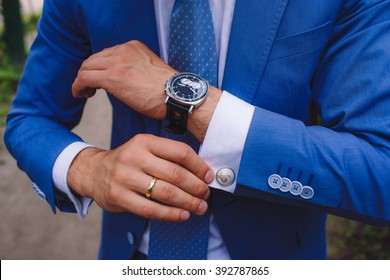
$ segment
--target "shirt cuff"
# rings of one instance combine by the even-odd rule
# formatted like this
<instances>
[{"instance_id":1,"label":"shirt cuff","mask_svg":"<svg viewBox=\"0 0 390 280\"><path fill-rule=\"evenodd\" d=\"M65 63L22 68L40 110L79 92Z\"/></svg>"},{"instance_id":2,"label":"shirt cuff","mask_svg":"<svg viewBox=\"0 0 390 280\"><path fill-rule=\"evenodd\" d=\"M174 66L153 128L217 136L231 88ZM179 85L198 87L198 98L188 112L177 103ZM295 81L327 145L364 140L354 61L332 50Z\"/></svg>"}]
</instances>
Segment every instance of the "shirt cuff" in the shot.
<instances>
[{"instance_id":1,"label":"shirt cuff","mask_svg":"<svg viewBox=\"0 0 390 280\"><path fill-rule=\"evenodd\" d=\"M200 157L204 159L214 171L218 175L218 171L225 168L230 169L234 172L234 180L226 186L222 186L216 178L210 185L210 187L234 193L236 187L238 174L246 139L255 108L254 106L240 99L225 91L223 93L218 103L211 120L202 145L199 152Z\"/></svg>"},{"instance_id":2,"label":"shirt cuff","mask_svg":"<svg viewBox=\"0 0 390 280\"><path fill-rule=\"evenodd\" d=\"M74 142L65 148L60 154L57 158L53 166L52 175L55 188L67 195L74 205L78 214L81 219L84 219L88 212L88 209L93 199L86 197L82 197L78 198L72 193L67 183L67 176L69 168L74 159L78 154L80 152L86 148L95 146L82 142Z\"/></svg>"}]
</instances>

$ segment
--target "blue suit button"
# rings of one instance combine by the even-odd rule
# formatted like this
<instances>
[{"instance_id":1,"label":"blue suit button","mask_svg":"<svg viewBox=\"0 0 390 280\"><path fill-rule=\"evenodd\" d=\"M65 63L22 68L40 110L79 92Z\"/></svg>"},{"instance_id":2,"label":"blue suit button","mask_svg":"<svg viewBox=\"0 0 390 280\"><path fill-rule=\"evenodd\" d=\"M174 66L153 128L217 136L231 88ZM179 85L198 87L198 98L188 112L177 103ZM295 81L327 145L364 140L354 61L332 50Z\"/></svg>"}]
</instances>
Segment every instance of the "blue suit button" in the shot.
<instances>
[{"instance_id":1,"label":"blue suit button","mask_svg":"<svg viewBox=\"0 0 390 280\"><path fill-rule=\"evenodd\" d=\"M282 183L279 189L280 189L280 191L284 192L288 192L291 188L292 184L291 180L287 178L282 178Z\"/></svg>"},{"instance_id":2,"label":"blue suit button","mask_svg":"<svg viewBox=\"0 0 390 280\"><path fill-rule=\"evenodd\" d=\"M277 174L272 174L268 179L268 183L270 187L274 189L278 189L280 188L282 184L282 180L281 176L280 176Z\"/></svg>"},{"instance_id":3,"label":"blue suit button","mask_svg":"<svg viewBox=\"0 0 390 280\"><path fill-rule=\"evenodd\" d=\"M307 199L311 199L314 195L314 190L309 186L304 186L302 189L302 191L300 195L302 198Z\"/></svg>"},{"instance_id":4,"label":"blue suit button","mask_svg":"<svg viewBox=\"0 0 390 280\"><path fill-rule=\"evenodd\" d=\"M132 232L128 232L127 234L127 238L130 245L134 245L135 241L135 237L133 233Z\"/></svg>"},{"instance_id":5,"label":"blue suit button","mask_svg":"<svg viewBox=\"0 0 390 280\"><path fill-rule=\"evenodd\" d=\"M40 189L36 183L32 182L32 187L37 194L41 200L46 200L46 196L44 192Z\"/></svg>"},{"instance_id":6,"label":"blue suit button","mask_svg":"<svg viewBox=\"0 0 390 280\"><path fill-rule=\"evenodd\" d=\"M301 183L297 181L293 181L292 184L292 186L290 190L290 193L297 196L298 194L299 196L302 192L303 187Z\"/></svg>"}]
</instances>

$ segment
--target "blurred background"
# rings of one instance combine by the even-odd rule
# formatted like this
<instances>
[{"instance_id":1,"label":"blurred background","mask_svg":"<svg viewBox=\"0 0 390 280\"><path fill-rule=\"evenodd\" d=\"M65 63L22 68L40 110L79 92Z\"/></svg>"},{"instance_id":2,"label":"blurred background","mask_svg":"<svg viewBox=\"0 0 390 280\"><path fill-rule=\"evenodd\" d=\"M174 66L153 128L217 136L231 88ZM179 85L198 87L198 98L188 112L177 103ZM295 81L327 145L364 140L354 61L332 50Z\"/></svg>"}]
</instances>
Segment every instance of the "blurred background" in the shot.
<instances>
[{"instance_id":1,"label":"blurred background","mask_svg":"<svg viewBox=\"0 0 390 280\"><path fill-rule=\"evenodd\" d=\"M4 145L3 138L5 126L5 117L14 96L27 54L31 44L36 35L36 24L40 17L43 0L0 0L0 132L1 136L0 147L0 259L96 259L98 251L100 236L101 211L96 204L92 204L88 216L82 222L77 215L58 212L55 216L46 202L40 200L31 187L31 183L25 174L18 169L14 160L8 153ZM380 228L332 216L329 216L327 225L328 259L390 259L390 227ZM75 131L87 141L100 147L108 148L111 122L111 109L108 104L106 95L102 92L88 101L82 121Z\"/></svg>"}]
</instances>

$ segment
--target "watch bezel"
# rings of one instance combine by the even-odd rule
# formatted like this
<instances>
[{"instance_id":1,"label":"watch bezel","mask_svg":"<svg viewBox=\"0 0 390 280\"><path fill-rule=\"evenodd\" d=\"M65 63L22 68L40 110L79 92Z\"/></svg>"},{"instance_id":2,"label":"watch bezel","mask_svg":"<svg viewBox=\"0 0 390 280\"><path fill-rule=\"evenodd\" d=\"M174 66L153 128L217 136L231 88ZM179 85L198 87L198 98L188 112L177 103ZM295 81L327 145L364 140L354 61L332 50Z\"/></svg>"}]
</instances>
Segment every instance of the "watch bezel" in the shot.
<instances>
[{"instance_id":1,"label":"watch bezel","mask_svg":"<svg viewBox=\"0 0 390 280\"><path fill-rule=\"evenodd\" d=\"M188 105L189 107L193 106L196 107L203 103L209 91L209 83L205 79L198 75L190 72L183 72L173 75L167 82L165 91L168 99L170 97L177 102L183 105ZM173 89L173 85L176 80L184 76L191 76L196 78L204 84L205 89L204 93L200 95L193 99L185 99L175 93Z\"/></svg>"}]
</instances>

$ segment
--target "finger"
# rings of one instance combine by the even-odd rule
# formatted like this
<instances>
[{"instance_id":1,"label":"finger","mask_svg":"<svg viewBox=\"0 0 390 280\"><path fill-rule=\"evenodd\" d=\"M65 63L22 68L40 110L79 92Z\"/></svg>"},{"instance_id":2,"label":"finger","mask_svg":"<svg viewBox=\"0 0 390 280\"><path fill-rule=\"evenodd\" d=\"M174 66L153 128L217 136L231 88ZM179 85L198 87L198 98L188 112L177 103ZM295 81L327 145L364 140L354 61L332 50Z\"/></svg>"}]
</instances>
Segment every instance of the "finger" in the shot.
<instances>
[{"instance_id":1,"label":"finger","mask_svg":"<svg viewBox=\"0 0 390 280\"><path fill-rule=\"evenodd\" d=\"M160 179L156 179L154 186L152 184L152 189L150 190L151 198L162 203L189 211L198 215L201 215L206 213L208 207L207 202L202 199L193 196L184 191L177 187L167 182ZM142 183L143 187L140 191L140 194L146 197L146 193L152 183L151 177L145 176L144 184Z\"/></svg>"},{"instance_id":2,"label":"finger","mask_svg":"<svg viewBox=\"0 0 390 280\"><path fill-rule=\"evenodd\" d=\"M103 57L107 57L112 56L115 52L116 45L112 47L106 48L98 52L91 55L88 59L93 58Z\"/></svg>"},{"instance_id":3,"label":"finger","mask_svg":"<svg viewBox=\"0 0 390 280\"><path fill-rule=\"evenodd\" d=\"M91 57L84 61L80 69L80 71L91 70L105 70L109 68L114 62L112 57L104 56L100 57Z\"/></svg>"},{"instance_id":4,"label":"finger","mask_svg":"<svg viewBox=\"0 0 390 280\"><path fill-rule=\"evenodd\" d=\"M149 219L165 221L174 222L182 222L187 220L190 215L188 211L178 208L160 204L151 200L149 200L135 193L131 192L125 192L124 194L118 197L118 202L123 208L123 210L127 211L139 216Z\"/></svg>"},{"instance_id":5,"label":"finger","mask_svg":"<svg viewBox=\"0 0 390 280\"><path fill-rule=\"evenodd\" d=\"M86 88L83 93L83 94L85 98L90 98L94 96L96 92L96 89L92 88Z\"/></svg>"},{"instance_id":6,"label":"finger","mask_svg":"<svg viewBox=\"0 0 390 280\"><path fill-rule=\"evenodd\" d=\"M209 190L208 186L204 181L200 179L190 171L180 165L158 157L156 157L149 161L148 160L148 165L143 167L143 171L148 174L152 174L161 180L176 186L185 192L191 195L191 196L195 196L201 199L206 199L209 194Z\"/></svg>"},{"instance_id":7,"label":"finger","mask_svg":"<svg viewBox=\"0 0 390 280\"><path fill-rule=\"evenodd\" d=\"M76 98L90 98L94 96L96 92L96 89L92 88L86 88L82 90L76 95L72 95Z\"/></svg>"},{"instance_id":8,"label":"finger","mask_svg":"<svg viewBox=\"0 0 390 280\"><path fill-rule=\"evenodd\" d=\"M214 174L212 170L203 159L201 159L191 147L184 143L172 140L158 137L161 141L150 141L150 148L152 153L158 157L163 158L169 161L175 162L188 170L206 183L211 183L214 178ZM163 149L160 147L164 147Z\"/></svg>"},{"instance_id":9,"label":"finger","mask_svg":"<svg viewBox=\"0 0 390 280\"><path fill-rule=\"evenodd\" d=\"M92 92L91 88L92 89L104 88L105 80L106 76L106 71L96 70L87 70L83 71L79 71L78 75L72 85L72 95L75 97L84 97Z\"/></svg>"}]
</instances>

